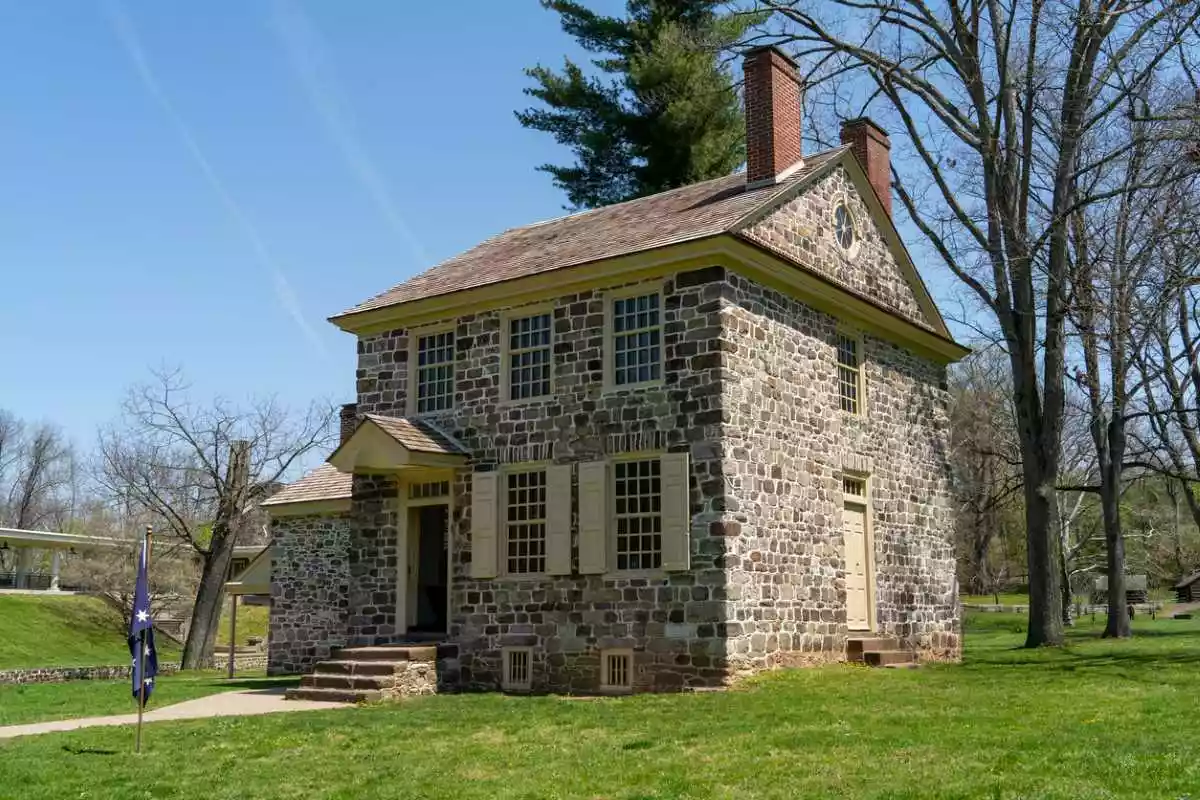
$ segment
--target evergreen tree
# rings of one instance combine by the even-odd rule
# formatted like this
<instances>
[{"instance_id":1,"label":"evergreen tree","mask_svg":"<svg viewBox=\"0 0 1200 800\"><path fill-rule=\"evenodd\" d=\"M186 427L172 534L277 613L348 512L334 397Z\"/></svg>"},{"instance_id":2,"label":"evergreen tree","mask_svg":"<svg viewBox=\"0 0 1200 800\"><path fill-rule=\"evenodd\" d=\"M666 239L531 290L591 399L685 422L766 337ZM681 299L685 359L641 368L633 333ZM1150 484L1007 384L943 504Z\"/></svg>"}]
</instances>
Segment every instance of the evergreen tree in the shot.
<instances>
[{"instance_id":1,"label":"evergreen tree","mask_svg":"<svg viewBox=\"0 0 1200 800\"><path fill-rule=\"evenodd\" d=\"M567 58L561 73L539 65L525 71L538 84L525 91L548 106L516 112L522 126L551 133L558 142L573 149L577 162L569 166L542 165L537 169L550 173L576 209L598 207L731 173L744 159L744 125L731 70L721 61L720 52L738 40L754 19L716 12L721 3L708 0L628 0L626 18L601 16L573 0L542 0L543 6L560 14L563 30L577 39L582 47L599 56L592 62L601 74L593 77Z\"/></svg>"}]
</instances>

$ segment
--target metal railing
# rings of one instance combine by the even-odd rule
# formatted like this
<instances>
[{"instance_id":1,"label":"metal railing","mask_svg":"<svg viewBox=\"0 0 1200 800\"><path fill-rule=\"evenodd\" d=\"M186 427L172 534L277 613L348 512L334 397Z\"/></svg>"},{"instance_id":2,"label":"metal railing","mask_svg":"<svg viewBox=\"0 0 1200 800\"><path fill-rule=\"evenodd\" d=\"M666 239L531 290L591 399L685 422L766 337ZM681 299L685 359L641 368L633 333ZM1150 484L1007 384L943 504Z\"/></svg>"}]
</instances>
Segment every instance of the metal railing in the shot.
<instances>
[{"instance_id":1,"label":"metal railing","mask_svg":"<svg viewBox=\"0 0 1200 800\"><path fill-rule=\"evenodd\" d=\"M33 590L49 590L52 582L52 574L36 572L26 573L21 576L21 584L18 586L18 573L11 571L9 572L0 572L0 589L10 589L17 588Z\"/></svg>"}]
</instances>

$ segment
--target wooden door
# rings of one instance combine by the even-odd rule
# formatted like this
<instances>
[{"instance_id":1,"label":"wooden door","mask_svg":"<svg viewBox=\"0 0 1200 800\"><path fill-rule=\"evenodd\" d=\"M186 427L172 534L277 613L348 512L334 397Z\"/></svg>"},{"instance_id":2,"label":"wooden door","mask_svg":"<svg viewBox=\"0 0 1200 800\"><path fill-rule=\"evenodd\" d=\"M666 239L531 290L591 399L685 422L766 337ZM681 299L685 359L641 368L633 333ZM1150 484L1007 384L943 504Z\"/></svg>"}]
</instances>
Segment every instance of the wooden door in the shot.
<instances>
[{"instance_id":1,"label":"wooden door","mask_svg":"<svg viewBox=\"0 0 1200 800\"><path fill-rule=\"evenodd\" d=\"M847 597L846 602L848 629L853 630L869 630L871 622L869 606L870 598L869 588L870 584L867 531L866 526L866 506L854 503L845 503L843 515Z\"/></svg>"}]
</instances>

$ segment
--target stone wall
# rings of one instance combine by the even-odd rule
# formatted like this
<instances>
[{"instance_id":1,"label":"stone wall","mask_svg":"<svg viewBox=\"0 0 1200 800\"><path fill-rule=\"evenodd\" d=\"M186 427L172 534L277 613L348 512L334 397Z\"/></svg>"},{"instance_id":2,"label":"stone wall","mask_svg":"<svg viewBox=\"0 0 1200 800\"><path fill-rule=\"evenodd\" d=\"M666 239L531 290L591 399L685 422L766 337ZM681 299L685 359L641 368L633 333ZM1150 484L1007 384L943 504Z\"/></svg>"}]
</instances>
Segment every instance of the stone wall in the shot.
<instances>
[{"instance_id":1,"label":"stone wall","mask_svg":"<svg viewBox=\"0 0 1200 800\"><path fill-rule=\"evenodd\" d=\"M606 392L602 381L606 292L590 291L554 300L554 397L515 404L501 403L501 323L504 312L521 313L521 309L501 309L456 320L456 406L453 412L431 417L476 454L474 469L489 470L511 463L539 460L570 463L631 451L688 451L692 458L692 572L649 577L565 576L542 580L503 579L481 582L470 578L470 472L460 470L453 487L451 634L460 647L461 681L470 688L496 688L499 684L502 646L533 646L535 689L593 691L599 684L599 650L611 647L634 647L636 685L644 689L714 684L725 679L724 642L719 632L724 598L722 485L720 475L722 415L719 382L721 268L685 272L645 285L646 292L663 287L663 380L660 387ZM408 335L402 330L362 339L358 375L360 413L404 414ZM373 605L359 622L380 632L395 621L388 616L395 605L394 571L387 573L387 557L362 569L371 585L355 598ZM395 546L387 537L395 522L385 506L363 501L372 533L362 533L363 550L351 563Z\"/></svg>"},{"instance_id":2,"label":"stone wall","mask_svg":"<svg viewBox=\"0 0 1200 800\"><path fill-rule=\"evenodd\" d=\"M348 644L353 645L371 645L388 643L396 640L398 534L396 501L398 488L394 475L355 475L353 480L351 513L354 520L349 539L349 616L347 622Z\"/></svg>"},{"instance_id":3,"label":"stone wall","mask_svg":"<svg viewBox=\"0 0 1200 800\"><path fill-rule=\"evenodd\" d=\"M54 683L81 680L105 680L130 679L132 666L119 666L48 667L0 670L0 685L8 684ZM159 674L170 674L179 670L179 664L159 664Z\"/></svg>"},{"instance_id":4,"label":"stone wall","mask_svg":"<svg viewBox=\"0 0 1200 800\"><path fill-rule=\"evenodd\" d=\"M351 528L349 515L278 517L271 520L272 548L271 607L267 646L269 675L305 673L318 661L328 658L331 648L345 644L348 611L350 607L348 554Z\"/></svg>"},{"instance_id":5,"label":"stone wall","mask_svg":"<svg viewBox=\"0 0 1200 800\"><path fill-rule=\"evenodd\" d=\"M892 256L882 232L875 226L867 209L844 168L839 166L829 175L794 198L783 200L743 233L749 239L805 264L816 273L886 307L927 328L932 327L918 305L915 294ZM857 253L853 259L845 259L834 237L832 219L834 205L839 199L845 201L855 221L855 231L859 241Z\"/></svg>"},{"instance_id":6,"label":"stone wall","mask_svg":"<svg viewBox=\"0 0 1200 800\"><path fill-rule=\"evenodd\" d=\"M864 336L866 414L860 417L840 411L836 355L837 319L734 274L724 315L728 343L723 394L735 422L729 430L723 470L736 522L728 539L729 594L737 600L726 627L731 664L745 670L842 659L847 634L841 479L844 466L869 472L875 564L875 602L878 633L901 638L927 658L957 658L959 650L959 628L950 527L948 431L944 369L881 340Z\"/></svg>"}]
</instances>

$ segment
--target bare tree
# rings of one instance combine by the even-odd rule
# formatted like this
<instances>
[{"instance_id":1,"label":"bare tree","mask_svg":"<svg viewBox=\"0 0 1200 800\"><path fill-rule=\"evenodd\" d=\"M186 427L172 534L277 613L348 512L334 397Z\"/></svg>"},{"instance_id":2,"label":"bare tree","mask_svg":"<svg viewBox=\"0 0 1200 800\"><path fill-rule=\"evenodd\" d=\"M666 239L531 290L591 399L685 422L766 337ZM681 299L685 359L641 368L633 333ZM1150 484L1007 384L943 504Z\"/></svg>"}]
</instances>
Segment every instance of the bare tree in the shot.
<instances>
[{"instance_id":1,"label":"bare tree","mask_svg":"<svg viewBox=\"0 0 1200 800\"><path fill-rule=\"evenodd\" d=\"M1160 300L1156 305L1147 346L1135 352L1134 360L1145 389L1140 410L1145 423L1132 433L1153 467L1172 478L1196 528L1200 532L1200 353L1200 185L1199 181L1175 190L1165 209L1163 227L1165 234L1158 237L1156 282L1160 285Z\"/></svg>"},{"instance_id":2,"label":"bare tree","mask_svg":"<svg viewBox=\"0 0 1200 800\"><path fill-rule=\"evenodd\" d=\"M46 526L57 527L68 516L77 475L76 457L73 449L60 429L48 423L30 426L8 413L0 410L0 524L21 529L34 529Z\"/></svg>"},{"instance_id":3,"label":"bare tree","mask_svg":"<svg viewBox=\"0 0 1200 800\"><path fill-rule=\"evenodd\" d=\"M1130 90L1179 55L1181 43L1194 41L1200 4L1161 0L869 0L758 0L756 7L773 11L779 25L762 36L795 45L814 82L834 74L858 76L860 107L896 122L916 166L893 159L893 186L903 208L945 265L993 316L1009 357L1022 460L1029 581L1031 600L1026 646L1062 644L1063 636L1059 539L1055 509L1065 391L1067 305L1070 286L1070 223L1075 210L1113 196L1082 191L1092 172L1123 151L1091 146L1116 113L1123 113Z\"/></svg>"},{"instance_id":4,"label":"bare tree","mask_svg":"<svg viewBox=\"0 0 1200 800\"><path fill-rule=\"evenodd\" d=\"M1002 537L1007 516L1015 510L1021 489L1020 463L1004 352L996 347L982 347L950 371L950 415L952 439L952 480L958 511L956 516L961 566L965 569L961 582L976 594L996 593L1010 576L1005 560L994 558L994 546Z\"/></svg>"},{"instance_id":5,"label":"bare tree","mask_svg":"<svg viewBox=\"0 0 1200 800\"><path fill-rule=\"evenodd\" d=\"M1086 396L1090 435L1096 452L1097 487L1105 536L1108 603L1105 637L1128 637L1131 632L1126 606L1126 547L1120 502L1127 486L1126 471L1131 465L1127 427L1145 385L1135 367L1137 355L1147 344L1163 298L1157 272L1165 240L1176 233L1166 222L1174 195L1194 173L1194 168L1174 134L1174 125L1157 121L1148 98L1154 87L1150 82L1128 97L1126 118L1113 121L1111 139L1128 143L1089 176L1088 194L1109 194L1109 199L1076 209L1072 216L1069 314L1079 342L1083 364L1075 369L1074 379ZM1119 148L1106 141L1103 152L1114 152ZM1167 96L1166 105L1179 105Z\"/></svg>"},{"instance_id":6,"label":"bare tree","mask_svg":"<svg viewBox=\"0 0 1200 800\"><path fill-rule=\"evenodd\" d=\"M108 539L113 544L91 548L81 552L69 554L63 561L62 582L101 596L120 611L126 630L132 614L137 565L142 532L151 517L138 510L133 517L126 514L124 509L108 507L93 501L81 516L80 524L91 535ZM176 609L181 600L188 602L194 595L198 578L197 560L192 548L171 539L154 543L149 573L151 614L154 619L161 620Z\"/></svg>"},{"instance_id":7,"label":"bare tree","mask_svg":"<svg viewBox=\"0 0 1200 800\"><path fill-rule=\"evenodd\" d=\"M201 574L182 658L183 669L202 667L214 646L223 593L235 544L254 505L262 499L309 454L330 444L335 410L331 404L314 403L301 414L289 413L270 398L239 407L219 398L203 406L193 402L179 372L156 372L152 383L130 390L121 423L101 433L99 449L102 461L101 480L114 499L135 505L154 516L158 531L193 549L201 558Z\"/></svg>"}]
</instances>

